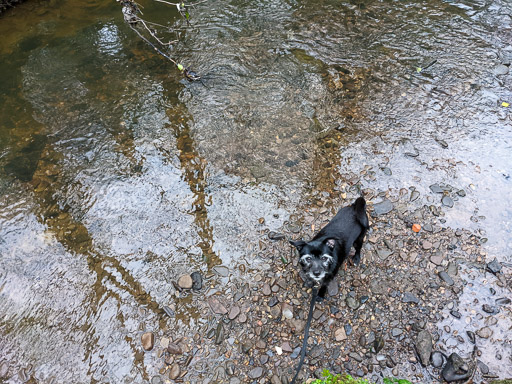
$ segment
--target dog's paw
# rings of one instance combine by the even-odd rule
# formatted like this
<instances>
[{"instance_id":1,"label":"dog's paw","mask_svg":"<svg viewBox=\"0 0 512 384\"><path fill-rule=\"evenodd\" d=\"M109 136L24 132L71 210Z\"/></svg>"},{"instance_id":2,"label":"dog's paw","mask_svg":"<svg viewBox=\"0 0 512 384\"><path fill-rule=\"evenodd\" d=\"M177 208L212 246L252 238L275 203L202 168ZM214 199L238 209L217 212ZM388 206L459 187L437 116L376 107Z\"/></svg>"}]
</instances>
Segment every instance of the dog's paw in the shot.
<instances>
[{"instance_id":1,"label":"dog's paw","mask_svg":"<svg viewBox=\"0 0 512 384\"><path fill-rule=\"evenodd\" d=\"M355 254L353 258L352 259L352 263L354 266L358 266L360 264L361 256L360 254Z\"/></svg>"},{"instance_id":2,"label":"dog's paw","mask_svg":"<svg viewBox=\"0 0 512 384\"><path fill-rule=\"evenodd\" d=\"M313 281L309 280L308 280L304 282L304 287L307 288L313 288L315 284L314 283Z\"/></svg>"}]
</instances>

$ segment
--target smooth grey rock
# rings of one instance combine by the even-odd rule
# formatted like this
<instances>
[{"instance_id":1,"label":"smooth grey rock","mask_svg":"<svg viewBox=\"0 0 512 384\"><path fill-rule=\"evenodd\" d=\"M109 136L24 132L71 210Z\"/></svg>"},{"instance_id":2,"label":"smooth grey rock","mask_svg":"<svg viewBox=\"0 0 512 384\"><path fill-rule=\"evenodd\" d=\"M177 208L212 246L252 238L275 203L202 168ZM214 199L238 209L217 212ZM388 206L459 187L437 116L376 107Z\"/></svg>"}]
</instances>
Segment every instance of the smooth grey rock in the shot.
<instances>
[{"instance_id":1,"label":"smooth grey rock","mask_svg":"<svg viewBox=\"0 0 512 384\"><path fill-rule=\"evenodd\" d=\"M381 202L373 205L373 213L376 215L383 215L388 213L393 210L394 207L391 201L390 201L386 199Z\"/></svg>"},{"instance_id":2,"label":"smooth grey rock","mask_svg":"<svg viewBox=\"0 0 512 384\"><path fill-rule=\"evenodd\" d=\"M442 272L439 272L439 276L447 285L452 286L454 285L454 283L453 279L449 276L447 272L443 271L440 271Z\"/></svg>"},{"instance_id":3,"label":"smooth grey rock","mask_svg":"<svg viewBox=\"0 0 512 384\"><path fill-rule=\"evenodd\" d=\"M263 368L261 367L257 367L253 369L248 373L249 378L253 379L257 379L261 377L263 373Z\"/></svg>"},{"instance_id":4,"label":"smooth grey rock","mask_svg":"<svg viewBox=\"0 0 512 384\"><path fill-rule=\"evenodd\" d=\"M419 303L419 299L416 296L409 292L405 292L405 293L403 297L402 301L406 303Z\"/></svg>"},{"instance_id":5,"label":"smooth grey rock","mask_svg":"<svg viewBox=\"0 0 512 384\"><path fill-rule=\"evenodd\" d=\"M200 290L202 287L202 277L200 273L196 271L196 272L191 273L191 277L193 282L192 287L193 290Z\"/></svg>"},{"instance_id":6,"label":"smooth grey rock","mask_svg":"<svg viewBox=\"0 0 512 384\"><path fill-rule=\"evenodd\" d=\"M444 192L442 188L437 184L434 184L429 187L432 192L437 193L442 193Z\"/></svg>"},{"instance_id":7,"label":"smooth grey rock","mask_svg":"<svg viewBox=\"0 0 512 384\"><path fill-rule=\"evenodd\" d=\"M443 197L441 201L444 206L451 208L454 206L454 202L452 198L449 196L443 196Z\"/></svg>"},{"instance_id":8,"label":"smooth grey rock","mask_svg":"<svg viewBox=\"0 0 512 384\"><path fill-rule=\"evenodd\" d=\"M438 351L434 351L431 355L431 359L432 365L436 368L440 368L444 363L446 359L443 353L442 353Z\"/></svg>"},{"instance_id":9,"label":"smooth grey rock","mask_svg":"<svg viewBox=\"0 0 512 384\"><path fill-rule=\"evenodd\" d=\"M431 334L426 330L422 330L418 335L416 339L415 347L419 357L420 357L420 361L423 366L427 366L429 364L432 351L433 342Z\"/></svg>"}]
</instances>

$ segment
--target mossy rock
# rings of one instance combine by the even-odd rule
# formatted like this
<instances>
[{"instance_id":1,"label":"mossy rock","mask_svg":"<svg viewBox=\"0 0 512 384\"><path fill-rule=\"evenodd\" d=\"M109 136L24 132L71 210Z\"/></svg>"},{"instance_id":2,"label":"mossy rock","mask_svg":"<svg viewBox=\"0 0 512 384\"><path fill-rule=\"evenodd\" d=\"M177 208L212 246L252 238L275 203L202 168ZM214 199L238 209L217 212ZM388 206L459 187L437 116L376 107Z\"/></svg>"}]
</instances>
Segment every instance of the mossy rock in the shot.
<instances>
[{"instance_id":1,"label":"mossy rock","mask_svg":"<svg viewBox=\"0 0 512 384\"><path fill-rule=\"evenodd\" d=\"M508 378L510 379L500 380L496 380L491 382L490 384L512 384L512 378Z\"/></svg>"}]
</instances>

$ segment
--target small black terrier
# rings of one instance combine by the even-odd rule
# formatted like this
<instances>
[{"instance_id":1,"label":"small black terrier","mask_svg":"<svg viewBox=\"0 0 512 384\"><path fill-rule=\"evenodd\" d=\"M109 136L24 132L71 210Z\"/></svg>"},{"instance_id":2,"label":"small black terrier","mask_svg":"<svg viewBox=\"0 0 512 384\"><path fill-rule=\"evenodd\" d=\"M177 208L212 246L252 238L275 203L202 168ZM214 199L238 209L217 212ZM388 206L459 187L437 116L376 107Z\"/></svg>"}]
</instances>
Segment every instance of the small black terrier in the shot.
<instances>
[{"instance_id":1,"label":"small black terrier","mask_svg":"<svg viewBox=\"0 0 512 384\"><path fill-rule=\"evenodd\" d=\"M325 297L326 290L329 283L336 275L341 265L349 255L352 244L356 252L352 259L354 264L358 265L361 257L360 253L365 234L369 227L368 217L366 213L366 202L363 197L359 197L352 205L340 209L333 219L323 228L317 233L311 241L305 242L301 240L297 241L290 241L290 243L297 248L300 256L300 262L303 271L306 277L305 286L310 287L317 285L321 286L317 297L321 300Z\"/></svg>"}]
</instances>

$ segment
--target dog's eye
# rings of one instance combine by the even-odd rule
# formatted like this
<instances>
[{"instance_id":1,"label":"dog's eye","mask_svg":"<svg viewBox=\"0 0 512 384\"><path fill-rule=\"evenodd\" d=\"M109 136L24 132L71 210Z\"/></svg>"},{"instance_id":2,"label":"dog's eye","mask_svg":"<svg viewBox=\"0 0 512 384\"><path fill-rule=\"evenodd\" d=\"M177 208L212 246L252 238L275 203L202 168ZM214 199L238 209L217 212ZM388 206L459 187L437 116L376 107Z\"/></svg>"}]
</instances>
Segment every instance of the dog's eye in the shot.
<instances>
[{"instance_id":1,"label":"dog's eye","mask_svg":"<svg viewBox=\"0 0 512 384\"><path fill-rule=\"evenodd\" d=\"M322 256L321 260L324 262L326 262L330 260L330 258L326 256Z\"/></svg>"}]
</instances>

